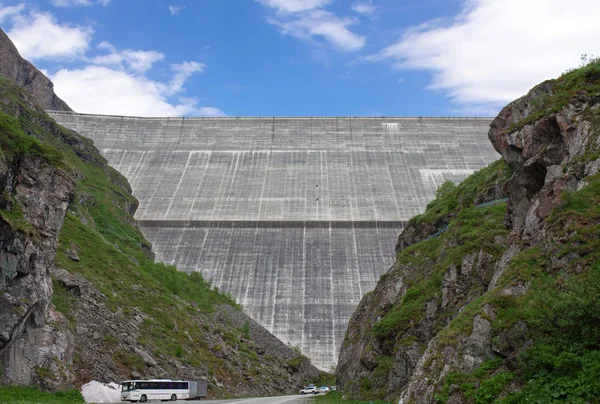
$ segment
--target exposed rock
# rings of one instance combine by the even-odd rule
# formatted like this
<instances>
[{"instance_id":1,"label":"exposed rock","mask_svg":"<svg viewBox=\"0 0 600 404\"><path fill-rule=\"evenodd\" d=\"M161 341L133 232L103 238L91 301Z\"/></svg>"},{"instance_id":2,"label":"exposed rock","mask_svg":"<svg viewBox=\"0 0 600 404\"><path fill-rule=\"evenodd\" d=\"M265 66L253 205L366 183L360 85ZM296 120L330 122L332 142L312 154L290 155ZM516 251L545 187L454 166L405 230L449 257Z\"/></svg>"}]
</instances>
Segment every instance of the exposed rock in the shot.
<instances>
[{"instance_id":1,"label":"exposed rock","mask_svg":"<svg viewBox=\"0 0 600 404\"><path fill-rule=\"evenodd\" d=\"M467 249L447 231L441 238L444 242L438 257L432 257L427 251L409 247L425 240L461 215L457 210L426 216L411 221L400 236L396 249L400 253L398 261L381 279L373 292L363 298L352 318L343 344L336 373L342 393L350 398L363 400L382 399L404 403L434 403L438 394L444 389L448 403L460 403L472 400L459 385L447 385L447 376L452 373L470 374L488 359L501 359L503 364L496 372L507 372L506 364L514 366L517 356L533 344L529 325L521 320L506 325L497 313L537 286L527 280L528 271L548 270L581 273L585 250L565 251L569 243L577 247L578 231L585 222L567 234L552 226L552 215L560 205L564 192L581 189L587 182L587 177L600 171L600 141L597 110L600 106L600 96L585 91L571 92L572 100L539 115L540 101L553 97L558 81L548 81L537 86L526 95L505 107L491 125L488 138L512 170L512 176L504 186L498 183L477 192L475 204L503 198L505 191L509 197L504 221L510 232L498 225L499 235L485 242L494 244L494 248ZM431 268L447 261L449 256L454 258L436 273L439 289L435 291L425 289L424 282L432 279ZM393 332L377 334L378 321L395 320ZM499 397L518 390L518 383L509 382ZM409 302L404 298L410 289L429 294L420 299L412 294ZM548 258L546 264L535 262L543 250ZM394 358L391 366L380 365L390 356ZM369 388L361 387L355 380L362 380ZM408 305L416 302L422 305L416 308Z\"/></svg>"},{"instance_id":2,"label":"exposed rock","mask_svg":"<svg viewBox=\"0 0 600 404\"><path fill-rule=\"evenodd\" d=\"M157 366L157 362L147 353L139 348L135 348L135 352L143 359L145 364L148 366L152 367Z\"/></svg>"},{"instance_id":3,"label":"exposed rock","mask_svg":"<svg viewBox=\"0 0 600 404\"><path fill-rule=\"evenodd\" d=\"M19 86L28 91L31 95L31 101L46 110L72 111L70 107L54 93L53 84L49 79L29 62L20 56L15 46L1 28L0 31L0 75L9 79Z\"/></svg>"},{"instance_id":4,"label":"exposed rock","mask_svg":"<svg viewBox=\"0 0 600 404\"><path fill-rule=\"evenodd\" d=\"M44 326L38 327L29 327L25 329L22 335L3 351L2 356L4 372L2 384L26 386L35 385L46 390L64 389L70 387L75 378L71 368L73 362L74 342L74 336L69 330L68 322L62 314L50 307L46 314Z\"/></svg>"},{"instance_id":5,"label":"exposed rock","mask_svg":"<svg viewBox=\"0 0 600 404\"><path fill-rule=\"evenodd\" d=\"M0 385L35 385L47 390L75 388L91 380L109 382L132 378L215 379L209 388L210 395L243 396L290 393L320 373L306 357L301 356L251 320L239 308L226 305L212 312L160 287L145 289L153 281L128 286L130 281L114 262L97 262L117 288L106 288L94 275L88 278L54 266L59 234L66 212L89 232L115 251L122 264L141 274L141 260L130 255L132 251L151 257L151 246L140 234L131 215L137 207L128 184L121 175L108 166L90 141L60 127L32 105L30 97L2 77L0 85L8 96L0 98L0 110L12 116L25 127L21 135L36 137L44 147L51 149L60 143L71 160L48 162L35 154L20 154L12 161L0 158L0 314ZM111 220L127 224L126 231L132 242L127 253L122 243L99 231L101 220L88 209L96 208L105 195L110 201ZM76 270L91 264L78 260L91 255L88 240L74 242L64 231L60 238L66 242L60 250L61 267ZM140 302L139 307L123 304L131 291L152 300L158 292L170 304L156 307ZM63 310L68 320L51 306L52 286L51 276L60 289ZM174 352L157 349L147 335L154 332L174 347ZM158 323L156 317L173 308L182 317L172 317L170 326ZM103 188L95 198L80 190L84 181ZM71 151L101 180L77 172L78 163ZM74 181L77 181L77 199L73 204ZM240 329L249 324L249 336ZM192 356L192 351L205 357Z\"/></svg>"},{"instance_id":6,"label":"exposed rock","mask_svg":"<svg viewBox=\"0 0 600 404\"><path fill-rule=\"evenodd\" d=\"M234 327L240 329L248 324L249 334L252 340L257 346L256 350L264 353L258 355L273 355L288 360L292 359L298 355L292 348L281 341L254 320L242 312L227 305L220 305L213 315L213 320L219 322L228 322ZM311 364L307 357L299 365L290 367L291 381L280 381L281 384L291 383L289 389L294 385L301 385L302 381L308 379L319 377L319 370Z\"/></svg>"},{"instance_id":7,"label":"exposed rock","mask_svg":"<svg viewBox=\"0 0 600 404\"><path fill-rule=\"evenodd\" d=\"M29 225L21 228L0 218L0 356L4 372L0 375L1 384L29 385L42 383L42 378L36 374L36 368L51 369L53 357L64 357L67 365L72 360L73 340L69 333L54 328L64 322L59 313L48 310L52 294L52 285L50 274L57 248L57 240L68 205L73 196L73 183L67 174L38 157L30 156L8 164L2 175L12 181L6 181L1 192L9 194ZM56 385L70 381L69 371L65 369L65 378L57 378ZM11 203L10 209L18 209Z\"/></svg>"},{"instance_id":8,"label":"exposed rock","mask_svg":"<svg viewBox=\"0 0 600 404\"><path fill-rule=\"evenodd\" d=\"M77 251L71 250L67 250L67 257L73 261L78 262L80 261L80 259L76 252Z\"/></svg>"}]
</instances>

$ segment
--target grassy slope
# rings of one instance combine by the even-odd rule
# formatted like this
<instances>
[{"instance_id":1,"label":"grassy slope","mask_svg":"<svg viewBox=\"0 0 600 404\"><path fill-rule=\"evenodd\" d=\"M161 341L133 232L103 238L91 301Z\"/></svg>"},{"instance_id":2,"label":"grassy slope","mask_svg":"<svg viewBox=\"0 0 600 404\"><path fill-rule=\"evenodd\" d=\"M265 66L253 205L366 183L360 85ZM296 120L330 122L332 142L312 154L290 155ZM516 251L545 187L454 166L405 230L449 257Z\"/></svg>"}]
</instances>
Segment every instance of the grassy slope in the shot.
<instances>
[{"instance_id":1,"label":"grassy slope","mask_svg":"<svg viewBox=\"0 0 600 404\"><path fill-rule=\"evenodd\" d=\"M85 402L80 392L72 390L70 391L50 393L46 392L41 392L35 388L15 387L0 387L0 402L4 404L81 404Z\"/></svg>"},{"instance_id":2,"label":"grassy slope","mask_svg":"<svg viewBox=\"0 0 600 404\"><path fill-rule=\"evenodd\" d=\"M492 335L497 336L522 321L530 328L527 337L532 339L533 345L515 360L492 359L471 374L454 373L449 375L443 388L437 396L438 402L446 402L451 385L457 385L467 398L477 403L494 403L510 381L521 387L520 391L508 394L498 402L515 403L523 402L546 403L557 401L574 403L597 402L600 395L600 288L600 218L600 174L589 178L589 185L581 190L570 194L561 207L553 214L551 227L560 243L549 243L548 248L531 247L516 255L501 280L501 285L468 306L452 323L448 328L440 332L440 337L451 344L457 333L467 336L469 331L461 328L472 323L474 314L483 314L483 307L488 303L497 310L497 316L493 323ZM529 290L523 296L502 296L498 293L505 285L530 284ZM579 256L559 268L554 268L551 262L575 251Z\"/></svg>"},{"instance_id":3,"label":"grassy slope","mask_svg":"<svg viewBox=\"0 0 600 404\"><path fill-rule=\"evenodd\" d=\"M360 399L383 398L387 396L387 387L388 379L394 363L393 357L401 347L407 347L419 342L421 353L427 347L419 338L414 327L426 316L426 303L434 299L440 300L442 279L444 274L451 265L459 266L464 255L482 251L498 258L507 246L496 244L496 236L505 236L509 231L502 225L506 203L482 207L473 206L475 200L486 194L498 184L506 181L511 175L510 169L501 159L489 166L475 173L457 186L447 182L437 191L437 198L428 205L426 212L411 219L408 226L418 226L422 223L448 223L447 229L437 237L430 238L408 247L398 253L395 265L388 273L381 275L383 279L401 274L408 289L400 301L390 306L375 305L380 307L376 315L381 318L373 325L372 334L387 352L377 357L377 365L371 377L350 381L352 390ZM448 306L437 318L433 332L441 331L449 320L455 317L460 306ZM465 331L470 327L471 323L463 322L458 329ZM464 298L465 302L471 295L483 293L472 289Z\"/></svg>"},{"instance_id":4,"label":"grassy slope","mask_svg":"<svg viewBox=\"0 0 600 404\"><path fill-rule=\"evenodd\" d=\"M481 403L504 402L509 403L600 402L600 256L600 174L587 178L588 185L579 191L564 191L562 205L552 213L549 227L551 239L544 245L527 247L513 258L498 287L490 292L479 291L480 296L466 305L460 313L453 312L443 313L437 320L439 351L445 346L454 347L459 337L472 333L473 317L478 314L485 317L484 306L489 305L496 311L492 333L495 344L501 334L511 332L517 323L524 322L528 328L527 338L532 338L533 344L522 354L510 359L498 357L487 362L471 374L451 373L435 397L438 402L445 403L451 389L458 388L469 402ZM416 339L409 330L425 316L425 303L441 296L441 278L450 265L458 265L463 255L482 249L497 259L508 246L496 243L495 236L505 236L508 232L503 222L506 204L476 209L472 206L473 200L489 186L492 181L509 179L510 171L502 160L472 175L457 187L447 183L438 190L437 198L428 205L426 212L411 219L409 225L449 223L448 230L437 237L424 240L403 250L397 257L396 267L420 269L406 272L409 288L399 304L383 308L382 319L373 326L374 337L391 340L392 350L412 344ZM581 93L600 96L600 61L596 60L586 66L567 73L553 84L554 95L538 99L536 110L508 130L517 130L542 117L560 110ZM600 154L600 110L586 110L581 115L593 125L585 153L564 171L582 176L584 163L597 159ZM377 384L392 368L391 356L381 356L371 378L354 382L362 384L361 397L384 397L386 386ZM530 285L528 292L521 296L501 296L499 292L507 285ZM551 264L564 257L564 265Z\"/></svg>"},{"instance_id":5,"label":"grassy slope","mask_svg":"<svg viewBox=\"0 0 600 404\"><path fill-rule=\"evenodd\" d=\"M311 401L317 404L341 404L339 403L348 404L386 404L386 402L378 400L374 401L366 401L350 400L342 399L342 397L338 391L333 391L326 394L314 396Z\"/></svg>"},{"instance_id":6,"label":"grassy slope","mask_svg":"<svg viewBox=\"0 0 600 404\"><path fill-rule=\"evenodd\" d=\"M419 267L421 270L409 275L407 279L410 286L400 303L386 312L373 329L375 335L380 338L392 337L397 335L399 331L419 322L425 314L425 303L435 297L440 298L442 277L450 265L459 265L464 255L481 250L498 258L503 251L503 247L496 244L495 237L506 235L507 231L502 225L506 203L501 203L493 206L479 207L472 206L473 200L481 193L489 188L494 182L506 179L510 176L510 170L503 161L497 161L488 167L479 171L456 187L448 183L438 191L436 200L430 203L425 213L410 220L413 224L424 221L435 222L442 216L452 217L445 232L436 237L428 239L407 248L397 256L397 265L402 268ZM447 313L449 317L455 313Z\"/></svg>"},{"instance_id":7,"label":"grassy slope","mask_svg":"<svg viewBox=\"0 0 600 404\"><path fill-rule=\"evenodd\" d=\"M532 339L532 345L514 360L498 358L485 363L472 374L453 373L447 378L444 388L437 397L439 402L444 402L452 385L458 385L465 397L477 403L503 402L508 403L530 402L535 403L567 402L572 403L600 402L600 298L600 197L600 173L586 178L587 186L577 191L563 191L561 206L554 210L550 216L547 239L544 244L526 248L513 258L508 269L502 277L500 286L484 295L456 318L469 322L475 313L483 313L483 306L490 303L498 312L493 324L492 335L498 336L503 332L509 332L520 321L529 327L527 337ZM600 60L595 60L584 67L567 73L554 83L554 95L540 100L539 109L508 130L514 130L561 109L583 92L600 97ZM592 125L585 153L564 171L581 175L584 163L598 158L600 130L600 111L587 109L582 114ZM498 293L503 287L516 284L530 285L529 289L523 296L502 296ZM453 324L440 335L450 337L456 328ZM510 383L520 387L518 392L504 390ZM561 265L555 263L563 258Z\"/></svg>"},{"instance_id":8,"label":"grassy slope","mask_svg":"<svg viewBox=\"0 0 600 404\"><path fill-rule=\"evenodd\" d=\"M125 178L109 167L100 155L90 149L91 141L57 125L42 111L34 109L24 101L26 95L6 80L0 78L0 141L2 145L0 161L8 162L23 155L35 154L75 175L76 181L76 195L69 208L60 236L56 266L75 274L81 274L106 296L106 306L114 312L122 312L124 321L130 321L133 307L149 315L142 325L143 336L138 343L161 358L176 357L184 364L192 366L202 363L215 378L233 378L233 382L243 382L228 363L212 354L203 337L205 332L219 332L225 341L237 347L244 360L253 366L259 363L256 352L242 341L243 330L231 329L216 330L210 323L209 315L216 304L227 304L238 307L231 297L220 292L198 274L189 275L147 257L149 243L145 240L128 212L137 202L129 192ZM54 282L53 304L75 324L71 309L76 298L58 282ZM125 351L115 351L112 359L124 369L140 368L144 366L140 358ZM17 228L27 231L27 224L16 209L11 212L0 210L0 214ZM67 249L75 249L81 260L77 263L67 258ZM110 335L103 338L108 350L113 342ZM175 318L179 333L172 332ZM278 363L279 359L271 358L272 363ZM203 326L199 327L199 318Z\"/></svg>"}]
</instances>

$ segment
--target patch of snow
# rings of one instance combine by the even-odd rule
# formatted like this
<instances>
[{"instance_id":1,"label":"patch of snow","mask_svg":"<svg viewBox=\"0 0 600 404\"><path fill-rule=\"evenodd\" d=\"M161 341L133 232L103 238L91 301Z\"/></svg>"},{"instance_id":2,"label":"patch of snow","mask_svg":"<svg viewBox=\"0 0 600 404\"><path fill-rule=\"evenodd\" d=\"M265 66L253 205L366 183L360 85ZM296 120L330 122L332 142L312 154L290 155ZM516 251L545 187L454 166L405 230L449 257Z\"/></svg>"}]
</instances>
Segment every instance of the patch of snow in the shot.
<instances>
[{"instance_id":1,"label":"patch of snow","mask_svg":"<svg viewBox=\"0 0 600 404\"><path fill-rule=\"evenodd\" d=\"M83 384L81 391L86 403L121 403L121 397L120 393L121 389L120 385L112 382L107 384L95 381L92 381L84 385Z\"/></svg>"}]
</instances>

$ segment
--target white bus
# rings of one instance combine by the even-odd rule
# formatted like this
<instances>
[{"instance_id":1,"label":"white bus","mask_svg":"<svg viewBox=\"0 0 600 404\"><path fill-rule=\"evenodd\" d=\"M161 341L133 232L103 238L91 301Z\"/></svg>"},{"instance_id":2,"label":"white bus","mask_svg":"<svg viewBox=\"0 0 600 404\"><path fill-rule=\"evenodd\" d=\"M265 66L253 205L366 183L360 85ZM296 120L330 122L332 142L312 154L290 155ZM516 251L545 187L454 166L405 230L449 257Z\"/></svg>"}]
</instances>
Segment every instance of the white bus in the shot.
<instances>
[{"instance_id":1,"label":"white bus","mask_svg":"<svg viewBox=\"0 0 600 404\"><path fill-rule=\"evenodd\" d=\"M133 402L146 402L149 400L168 400L175 401L179 399L193 399L202 397L206 397L207 383L204 381L189 381L161 379L155 380L129 380L121 383L121 400Z\"/></svg>"}]
</instances>

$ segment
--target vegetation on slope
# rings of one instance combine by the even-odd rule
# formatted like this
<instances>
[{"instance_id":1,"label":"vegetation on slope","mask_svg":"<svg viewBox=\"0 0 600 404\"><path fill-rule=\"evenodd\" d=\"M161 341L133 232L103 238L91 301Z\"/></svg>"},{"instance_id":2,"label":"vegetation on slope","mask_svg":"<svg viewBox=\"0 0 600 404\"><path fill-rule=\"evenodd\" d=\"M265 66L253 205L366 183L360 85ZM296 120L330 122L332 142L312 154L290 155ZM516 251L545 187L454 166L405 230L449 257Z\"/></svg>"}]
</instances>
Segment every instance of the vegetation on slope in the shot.
<instances>
[{"instance_id":1,"label":"vegetation on slope","mask_svg":"<svg viewBox=\"0 0 600 404\"><path fill-rule=\"evenodd\" d=\"M37 155L71 173L76 180L76 193L67 213L60 236L55 266L81 276L102 294L98 304L107 308L125 324L135 322L134 317L141 318L140 334L137 345L165 364L173 358L185 366L196 368L211 380L228 380L231 385L245 385L251 376L259 376L276 366L275 375L285 367L285 359L267 355L259 356L247 330L212 321L211 314L218 305L228 305L241 310L231 297L220 292L198 273L188 274L177 271L175 267L155 262L146 241L131 216L137 204L124 177L110 167L94 148L91 141L57 125L41 110L32 108L26 101L27 95L7 80L0 77L0 142L2 146L0 162L6 165L18 160L25 155ZM128 376L134 371L143 374L150 368L142 357L126 348L109 326L99 342L103 351L110 353L119 373ZM80 301L76 291L55 278L53 303L70 321L73 332L78 324L75 313ZM18 205L10 211L0 210L1 217L27 231L27 222L19 217ZM82 361L84 354L79 346L75 356L75 368L91 370L95 364ZM210 395L230 395L236 391L211 384ZM224 359L220 353L227 348L236 356L234 361ZM209 345L211 339L221 343Z\"/></svg>"},{"instance_id":2,"label":"vegetation on slope","mask_svg":"<svg viewBox=\"0 0 600 404\"><path fill-rule=\"evenodd\" d=\"M496 184L502 184L510 178L511 174L511 170L504 161L500 159L487 167L474 173L458 185L448 181L441 185L436 192L436 198L428 204L424 213L413 217L409 221L408 226L412 226L421 225L425 223L436 223L453 216L465 209L470 208L481 201L494 190Z\"/></svg>"},{"instance_id":3,"label":"vegetation on slope","mask_svg":"<svg viewBox=\"0 0 600 404\"><path fill-rule=\"evenodd\" d=\"M589 55L582 55L580 68L572 69L566 72L556 80L549 80L539 85L550 85L552 88L552 94L541 94L533 100L533 110L524 118L512 124L507 130L507 132L514 132L539 119L557 112L566 106L576 98L578 93L585 92L591 94L598 94L600 91L600 58L587 57Z\"/></svg>"},{"instance_id":4,"label":"vegetation on slope","mask_svg":"<svg viewBox=\"0 0 600 404\"><path fill-rule=\"evenodd\" d=\"M522 237L505 226L514 219L515 210L507 210L505 202L475 208L491 194L492 182L503 184L512 172L502 160L475 174L459 185L444 184L423 214L412 218L400 238L396 264L380 281L374 293L366 296L358 310L360 314L344 343L355 358L355 365L345 365L344 376L351 375L343 387L343 393L365 400L383 398L395 401L407 387L419 393L403 397L405 403L430 401L480 403L593 403L600 402L600 202L600 174L589 175L596 170L600 153L600 60L594 58L582 67L534 88L530 94L511 105L502 117L507 123L503 133L512 135L506 148L525 148L532 163L560 150L562 140L566 143L563 154L547 161L558 161L563 175L553 167L557 179L546 180L546 166L541 177L542 196L534 195L537 191L527 177L519 178L527 188L527 197L546 203L540 232ZM529 144L540 121L539 131L559 124L564 139L557 138L556 144ZM488 268L461 277L462 265L471 266L474 252L490 257ZM452 287L458 293L445 304L439 301ZM468 372L469 362L483 357L484 361ZM430 399L418 396L425 391L434 392ZM516 170L525 162L513 157ZM535 221L536 210L526 219ZM491 274L499 276L490 283ZM569 143L575 135L578 143ZM395 292L398 299L389 298ZM418 366L410 365L420 359Z\"/></svg>"},{"instance_id":5,"label":"vegetation on slope","mask_svg":"<svg viewBox=\"0 0 600 404\"><path fill-rule=\"evenodd\" d=\"M519 323L526 323L528 328L526 339L531 339L531 346L513 359L499 355L485 362L472 373L450 373L436 396L437 402L445 403L451 389L460 389L467 402L482 403L542 403L561 402L580 403L599 402L600 390L600 263L600 178L598 174L588 178L588 185L580 190L566 193L560 207L552 215L552 227L558 244L549 243L548 248L531 247L516 255L496 288L490 292L479 291L480 296L467 304L461 312L448 312L437 318L438 339L441 351L444 346L453 347L461 336L468 336L472 331L474 315L486 316L485 305L495 308L492 334L496 337L494 343L501 346L504 333L517 333ZM373 333L377 338L394 339L391 355L399 348L417 340L409 331L425 317L426 302L440 297L442 275L449 266L456 265L465 254L480 248L496 257L506 248L494 243L495 236L507 234L503 221L505 203L484 208L462 207L456 211L447 231L439 236L409 247L398 255L398 262L411 267L432 268L428 271L417 271L400 303L389 310L373 327ZM385 391L377 391L378 369L384 375L394 366L382 356L370 379L361 381L363 392L356 395L365 398L385 397ZM531 285L527 293L520 296L505 296L500 291L511 285ZM429 208L448 213L442 207L455 197L442 192ZM571 258L566 264L558 266L551 263L566 257ZM457 196L462 184L451 191ZM477 177L465 180L466 185Z\"/></svg>"},{"instance_id":6,"label":"vegetation on slope","mask_svg":"<svg viewBox=\"0 0 600 404\"><path fill-rule=\"evenodd\" d=\"M496 236L506 235L507 231L502 225L506 203L501 203L485 206L473 206L475 199L489 191L498 182L510 178L510 170L503 160L498 161L475 173L458 186L446 181L438 190L436 199L430 203L424 213L411 219L409 226L414 226L424 222L434 223L445 217L448 222L447 229L438 235L408 247L397 255L396 265L402 268L423 268L407 275L405 282L410 285L399 303L386 311L373 328L374 335L380 338L392 337L402 330L420 321L425 313L425 302L440 297L442 277L449 266L458 265L464 255L481 250L496 257L502 253L502 247L496 243ZM390 276L390 272L381 277Z\"/></svg>"},{"instance_id":7,"label":"vegetation on slope","mask_svg":"<svg viewBox=\"0 0 600 404\"><path fill-rule=\"evenodd\" d=\"M0 402L4 404L81 404L85 403L83 397L79 391L72 390L52 393L48 392L42 392L38 389L26 387L0 387Z\"/></svg>"},{"instance_id":8,"label":"vegetation on slope","mask_svg":"<svg viewBox=\"0 0 600 404\"><path fill-rule=\"evenodd\" d=\"M428 335L437 333L456 317L461 307L483 293L484 283L475 275L468 282L470 289L460 296L450 297L451 301L437 315L435 321L431 321L427 313L429 304L439 305L443 298L442 286L444 276L450 267L460 268L464 256L481 254L493 260L498 259L507 245L497 242L509 232L503 225L506 202L497 186L510 178L511 170L502 159L475 173L458 186L446 181L438 190L436 199L430 203L423 214L413 218L405 229L431 229L431 233L418 236L422 241L409 245L398 251L395 265L382 277L372 296L374 313L369 312L368 317L377 319L371 328L364 329L362 337L371 341L362 355L372 362L370 375L358 378L354 377L343 386L344 393L350 392L353 398L364 400L375 399L394 399L389 394L389 386L395 364L395 358L409 351L425 351L428 341ZM396 300L383 303L379 301L394 284L403 284ZM348 337L359 345L357 331L349 329ZM463 323L462 328L467 329L471 324Z\"/></svg>"},{"instance_id":9,"label":"vegetation on slope","mask_svg":"<svg viewBox=\"0 0 600 404\"><path fill-rule=\"evenodd\" d=\"M446 381L444 391L438 397L440 402L445 402L450 384L458 385L466 397L477 403L499 402L514 403L526 402L535 403L567 402L572 403L600 402L600 257L600 173L584 179L588 185L578 190L563 190L559 207L552 212L547 228L549 235L545 243L527 248L514 257L498 288L483 296L480 307L488 303L499 309L493 325L496 337L507 330L515 330L518 324L527 324L527 336L531 342L530 346L514 358L498 358L488 362L486 371L479 370L470 374L451 374ZM600 97L600 59L593 59L581 68L568 72L553 83L553 94L541 100L538 110L511 127L518 128L563 108L582 94L589 94L593 97ZM600 110L587 108L582 115L591 125L585 149L572 165L564 167L565 171L581 176L583 165L599 158ZM500 295L499 291L504 287L517 284L529 285L528 291L520 296L509 297Z\"/></svg>"},{"instance_id":10,"label":"vegetation on slope","mask_svg":"<svg viewBox=\"0 0 600 404\"><path fill-rule=\"evenodd\" d=\"M598 402L600 395L600 288L600 225L600 174L588 178L589 184L581 190L568 193L560 207L553 213L551 225L558 243L550 243L547 249L532 247L515 256L499 287L485 294L467 310L463 316L467 322L477 312L482 312L485 305L490 304L497 309L497 317L493 324L496 336L522 322L529 328L527 336L532 342L531 346L520 355L510 360L500 357L488 361L471 374L453 373L448 376L443 389L437 396L438 402L446 402L451 385L458 386L467 398L477 403L503 402L508 403L530 402L535 403L567 402L572 403ZM521 296L502 296L499 292L509 284L530 284L529 290ZM563 265L552 265L565 256L572 258ZM451 335L457 328L452 325L440 335ZM512 389L504 390L510 383L515 383Z\"/></svg>"},{"instance_id":11,"label":"vegetation on slope","mask_svg":"<svg viewBox=\"0 0 600 404\"><path fill-rule=\"evenodd\" d=\"M318 395L312 398L312 401L317 404L377 404L388 404L384 401L376 400L365 401L342 399L342 397L338 391L332 391L323 395Z\"/></svg>"}]
</instances>

